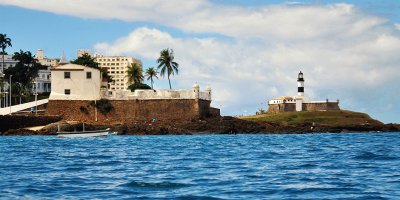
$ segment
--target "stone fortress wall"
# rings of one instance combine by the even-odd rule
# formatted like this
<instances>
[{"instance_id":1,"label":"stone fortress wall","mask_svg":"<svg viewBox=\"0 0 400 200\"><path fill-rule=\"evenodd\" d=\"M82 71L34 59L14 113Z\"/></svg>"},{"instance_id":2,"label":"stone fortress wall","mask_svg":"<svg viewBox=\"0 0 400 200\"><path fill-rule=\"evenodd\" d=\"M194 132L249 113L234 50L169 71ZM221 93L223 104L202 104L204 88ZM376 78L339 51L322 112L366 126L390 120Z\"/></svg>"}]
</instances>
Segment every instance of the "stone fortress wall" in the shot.
<instances>
[{"instance_id":1,"label":"stone fortress wall","mask_svg":"<svg viewBox=\"0 0 400 200\"><path fill-rule=\"evenodd\" d=\"M178 122L196 120L214 116L220 116L219 109L210 107L210 101L203 100L187 99L153 99L151 100L109 100L113 108L110 113L103 114L97 110L97 122L102 123L124 123L145 122L149 122L154 118L156 118L157 122ZM49 103L46 110L46 115L60 115L64 120L68 120L88 122L95 122L96 116L94 107L90 104L94 101L51 100Z\"/></svg>"},{"instance_id":2,"label":"stone fortress wall","mask_svg":"<svg viewBox=\"0 0 400 200\"><path fill-rule=\"evenodd\" d=\"M220 116L220 109L210 107L211 101L211 88L206 88L205 92L200 92L200 87L196 84L192 90L137 90L133 92L122 90L109 94L103 91L100 96L104 99L107 99L113 108L110 113L102 114L97 111L97 121L101 123L117 123L150 122L154 117L158 121L173 122L188 121L202 119L215 116ZM96 114L93 105L93 101L87 100L58 100L54 99L49 101L46 111L46 115L60 115L63 119L68 120L91 122L96 121Z\"/></svg>"},{"instance_id":3,"label":"stone fortress wall","mask_svg":"<svg viewBox=\"0 0 400 200\"><path fill-rule=\"evenodd\" d=\"M302 110L305 111L321 111L336 110L340 110L339 103L340 102L312 102L308 103L303 103L302 106ZM296 104L292 103L282 103L278 104L269 104L268 111L268 113L272 113L289 112L295 112L296 110Z\"/></svg>"}]
</instances>

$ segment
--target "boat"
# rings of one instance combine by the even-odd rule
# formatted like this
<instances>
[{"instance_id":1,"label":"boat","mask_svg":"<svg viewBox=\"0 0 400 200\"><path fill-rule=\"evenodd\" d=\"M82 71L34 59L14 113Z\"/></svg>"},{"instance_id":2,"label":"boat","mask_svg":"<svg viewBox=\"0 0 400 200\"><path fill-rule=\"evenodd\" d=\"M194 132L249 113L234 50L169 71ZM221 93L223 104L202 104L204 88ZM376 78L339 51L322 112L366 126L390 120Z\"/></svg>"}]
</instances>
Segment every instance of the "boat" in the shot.
<instances>
[{"instance_id":1,"label":"boat","mask_svg":"<svg viewBox=\"0 0 400 200\"><path fill-rule=\"evenodd\" d=\"M83 122L83 130L81 131L66 132L61 132L60 129L59 124L58 126L57 137L62 138L68 138L85 137L98 137L107 136L110 132L110 128L105 129L103 130L85 131L85 125Z\"/></svg>"},{"instance_id":2,"label":"boat","mask_svg":"<svg viewBox=\"0 0 400 200\"><path fill-rule=\"evenodd\" d=\"M67 138L84 137L100 137L109 135L110 129L108 128L103 130L86 131L68 132L57 132L57 137L63 138Z\"/></svg>"}]
</instances>

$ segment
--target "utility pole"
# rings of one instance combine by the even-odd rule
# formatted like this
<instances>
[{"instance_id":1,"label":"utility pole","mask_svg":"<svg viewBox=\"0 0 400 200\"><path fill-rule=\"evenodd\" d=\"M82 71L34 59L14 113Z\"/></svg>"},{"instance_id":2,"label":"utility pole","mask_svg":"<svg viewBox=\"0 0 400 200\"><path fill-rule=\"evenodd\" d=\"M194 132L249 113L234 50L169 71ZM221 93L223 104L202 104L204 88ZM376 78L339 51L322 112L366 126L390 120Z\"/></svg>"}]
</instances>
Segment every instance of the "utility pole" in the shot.
<instances>
[{"instance_id":1,"label":"utility pole","mask_svg":"<svg viewBox=\"0 0 400 200\"><path fill-rule=\"evenodd\" d=\"M0 87L0 108L4 107L3 106L3 93L4 95L2 87ZM0 81L4 82L3 81L3 79L2 79L4 75L1 73L0 74ZM2 85L1 82L0 85Z\"/></svg>"},{"instance_id":2,"label":"utility pole","mask_svg":"<svg viewBox=\"0 0 400 200\"><path fill-rule=\"evenodd\" d=\"M36 103L35 108L35 115L37 115L37 85L36 87L37 82L35 80L34 84L35 90L35 95L34 93L35 97L35 105Z\"/></svg>"},{"instance_id":3,"label":"utility pole","mask_svg":"<svg viewBox=\"0 0 400 200\"><path fill-rule=\"evenodd\" d=\"M98 121L97 112L97 103L95 98L95 121L97 122Z\"/></svg>"},{"instance_id":4,"label":"utility pole","mask_svg":"<svg viewBox=\"0 0 400 200\"><path fill-rule=\"evenodd\" d=\"M10 95L9 97L10 101L10 116L12 113L12 109L11 111L12 107L12 78L11 80L12 76L11 74L10 77L10 87L9 85L10 89L9 87Z\"/></svg>"}]
</instances>

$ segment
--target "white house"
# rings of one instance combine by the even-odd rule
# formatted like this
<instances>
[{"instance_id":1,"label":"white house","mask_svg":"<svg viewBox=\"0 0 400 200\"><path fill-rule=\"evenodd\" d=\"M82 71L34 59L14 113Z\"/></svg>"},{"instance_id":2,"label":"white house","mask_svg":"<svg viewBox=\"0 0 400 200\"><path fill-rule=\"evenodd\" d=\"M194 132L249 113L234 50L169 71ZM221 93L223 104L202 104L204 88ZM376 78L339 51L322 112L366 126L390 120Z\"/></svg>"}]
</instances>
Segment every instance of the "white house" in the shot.
<instances>
[{"instance_id":1,"label":"white house","mask_svg":"<svg viewBox=\"0 0 400 200\"><path fill-rule=\"evenodd\" d=\"M51 67L49 66L44 66L43 68L39 69L38 74L34 81L35 85L36 88L32 88L34 93L36 89L36 92L40 93L51 92L51 70L50 72Z\"/></svg>"},{"instance_id":2,"label":"white house","mask_svg":"<svg viewBox=\"0 0 400 200\"><path fill-rule=\"evenodd\" d=\"M52 81L51 93L49 99L52 100L100 100L101 77L101 73L99 69L92 68L80 65L72 64L66 64L64 65L60 65L51 69L51 83Z\"/></svg>"},{"instance_id":3,"label":"white house","mask_svg":"<svg viewBox=\"0 0 400 200\"><path fill-rule=\"evenodd\" d=\"M50 69L53 67L58 66L60 63L60 59L56 58L49 58L44 55L44 51L40 49L38 49L36 53L36 58L41 65L44 67L39 69L38 74L34 81L35 85L36 86L32 89L34 93L36 91L38 93L50 92L51 90L51 73Z\"/></svg>"}]
</instances>

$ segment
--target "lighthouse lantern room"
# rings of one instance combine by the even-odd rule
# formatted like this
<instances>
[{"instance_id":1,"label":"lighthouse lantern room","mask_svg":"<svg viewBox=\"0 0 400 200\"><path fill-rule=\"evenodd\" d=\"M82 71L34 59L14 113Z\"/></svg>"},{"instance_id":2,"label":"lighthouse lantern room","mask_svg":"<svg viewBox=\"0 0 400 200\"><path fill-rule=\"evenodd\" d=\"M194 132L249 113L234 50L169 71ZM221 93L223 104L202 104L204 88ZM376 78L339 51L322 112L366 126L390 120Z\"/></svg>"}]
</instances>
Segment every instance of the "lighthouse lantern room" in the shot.
<instances>
[{"instance_id":1,"label":"lighthouse lantern room","mask_svg":"<svg viewBox=\"0 0 400 200\"><path fill-rule=\"evenodd\" d=\"M300 74L299 72L298 77L297 83L298 81L298 96L300 97L304 97L304 81L303 74L300 70Z\"/></svg>"}]
</instances>

